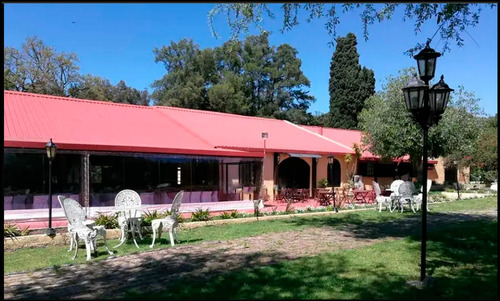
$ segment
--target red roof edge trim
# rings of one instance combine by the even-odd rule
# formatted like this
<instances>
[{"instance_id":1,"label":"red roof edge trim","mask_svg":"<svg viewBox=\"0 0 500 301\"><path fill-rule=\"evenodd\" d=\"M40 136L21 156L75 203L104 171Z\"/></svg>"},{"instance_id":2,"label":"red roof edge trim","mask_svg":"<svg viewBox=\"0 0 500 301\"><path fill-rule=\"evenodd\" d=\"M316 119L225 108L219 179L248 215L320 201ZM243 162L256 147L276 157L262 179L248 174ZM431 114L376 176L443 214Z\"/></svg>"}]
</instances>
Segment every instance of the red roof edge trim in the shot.
<instances>
[{"instance_id":1,"label":"red roof edge trim","mask_svg":"<svg viewBox=\"0 0 500 301\"><path fill-rule=\"evenodd\" d=\"M124 148L123 146L107 145L86 145L62 143L58 142L58 149L78 151L110 151L127 152L160 153L176 154L199 155L221 156L228 157L249 157L258 158L263 156L261 155L251 152L223 150L198 150L186 149L164 148L140 147L130 147ZM45 149L44 148L45 143L33 142L22 142L22 143L10 141L4 141L4 147L17 148Z\"/></svg>"},{"instance_id":2,"label":"red roof edge trim","mask_svg":"<svg viewBox=\"0 0 500 301\"><path fill-rule=\"evenodd\" d=\"M117 103L109 101L96 100L77 98L61 96L57 96L44 94L39 94L27 92L12 91L8 90L4 90L4 95L7 94L24 96L28 96L38 98L51 99L69 101L89 103L96 104L101 104L105 105L118 106L138 108L151 110L154 107L150 106L138 105L122 103Z\"/></svg>"},{"instance_id":3,"label":"red roof edge trim","mask_svg":"<svg viewBox=\"0 0 500 301\"><path fill-rule=\"evenodd\" d=\"M270 118L253 116L248 116L235 114L219 112L204 110L200 110L184 108L179 107L165 106L153 106L153 108L161 110L185 111L189 112L202 114L217 115L228 116L246 119L258 119L275 122L281 122L282 120Z\"/></svg>"}]
</instances>

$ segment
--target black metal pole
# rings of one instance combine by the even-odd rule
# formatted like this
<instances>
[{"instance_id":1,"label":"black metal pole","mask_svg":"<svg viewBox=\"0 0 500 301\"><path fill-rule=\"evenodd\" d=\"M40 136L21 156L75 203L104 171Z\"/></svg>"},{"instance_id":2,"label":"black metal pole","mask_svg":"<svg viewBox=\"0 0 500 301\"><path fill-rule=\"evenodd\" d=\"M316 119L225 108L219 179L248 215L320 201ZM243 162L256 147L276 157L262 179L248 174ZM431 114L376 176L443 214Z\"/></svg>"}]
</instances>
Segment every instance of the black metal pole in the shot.
<instances>
[{"instance_id":1,"label":"black metal pole","mask_svg":"<svg viewBox=\"0 0 500 301\"><path fill-rule=\"evenodd\" d=\"M48 184L49 202L49 223L47 233L49 236L54 234L54 230L52 228L52 183L52 174L51 176L52 170L52 159L49 159L49 177L48 181L49 185Z\"/></svg>"},{"instance_id":2,"label":"black metal pole","mask_svg":"<svg viewBox=\"0 0 500 301\"><path fill-rule=\"evenodd\" d=\"M423 282L426 276L426 252L427 230L427 174L428 164L427 160L428 154L427 150L428 138L428 127L423 125L423 173L422 178L423 182L422 193L423 198L422 199L422 231L421 254L421 273L420 280Z\"/></svg>"}]
</instances>

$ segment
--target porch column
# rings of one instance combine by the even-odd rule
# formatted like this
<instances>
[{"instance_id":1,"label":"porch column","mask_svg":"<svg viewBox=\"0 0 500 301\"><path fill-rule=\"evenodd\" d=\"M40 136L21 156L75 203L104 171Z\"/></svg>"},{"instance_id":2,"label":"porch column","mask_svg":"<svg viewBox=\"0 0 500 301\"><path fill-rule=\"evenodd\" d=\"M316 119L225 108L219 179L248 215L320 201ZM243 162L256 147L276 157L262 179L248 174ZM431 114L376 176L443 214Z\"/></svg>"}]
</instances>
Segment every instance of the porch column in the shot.
<instances>
[{"instance_id":1,"label":"porch column","mask_svg":"<svg viewBox=\"0 0 500 301\"><path fill-rule=\"evenodd\" d=\"M90 169L89 154L88 152L84 152L81 157L81 180L82 178L81 185L81 196L83 203L84 207L87 207L87 212L90 205Z\"/></svg>"}]
</instances>

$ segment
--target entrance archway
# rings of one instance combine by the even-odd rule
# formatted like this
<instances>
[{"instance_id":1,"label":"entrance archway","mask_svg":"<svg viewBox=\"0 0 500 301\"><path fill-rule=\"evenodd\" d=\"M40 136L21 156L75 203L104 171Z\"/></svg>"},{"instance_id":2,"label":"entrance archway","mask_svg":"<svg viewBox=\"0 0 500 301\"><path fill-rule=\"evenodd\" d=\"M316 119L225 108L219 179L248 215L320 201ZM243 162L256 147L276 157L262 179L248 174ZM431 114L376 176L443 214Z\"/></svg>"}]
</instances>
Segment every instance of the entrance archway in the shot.
<instances>
[{"instance_id":1,"label":"entrance archway","mask_svg":"<svg viewBox=\"0 0 500 301\"><path fill-rule=\"evenodd\" d=\"M309 189L310 173L310 169L309 164L302 159L294 157L291 157L284 160L279 164L278 169L278 183L280 187L293 188L304 188Z\"/></svg>"}]
</instances>

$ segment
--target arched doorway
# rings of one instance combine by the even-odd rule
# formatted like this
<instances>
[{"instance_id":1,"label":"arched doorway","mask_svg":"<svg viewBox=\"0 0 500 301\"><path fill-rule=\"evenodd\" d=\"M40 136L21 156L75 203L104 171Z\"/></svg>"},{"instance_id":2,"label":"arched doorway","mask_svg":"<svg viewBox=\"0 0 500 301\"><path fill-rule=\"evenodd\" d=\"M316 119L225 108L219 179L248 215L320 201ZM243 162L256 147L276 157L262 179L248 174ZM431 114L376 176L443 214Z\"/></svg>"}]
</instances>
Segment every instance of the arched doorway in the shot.
<instances>
[{"instance_id":1,"label":"arched doorway","mask_svg":"<svg viewBox=\"0 0 500 301\"><path fill-rule=\"evenodd\" d=\"M302 159L294 157L291 157L284 160L279 164L278 169L278 184L280 187L293 188L305 188L309 189L310 173L310 169L309 164Z\"/></svg>"},{"instance_id":2,"label":"arched doorway","mask_svg":"<svg viewBox=\"0 0 500 301\"><path fill-rule=\"evenodd\" d=\"M339 187L341 183L341 169L340 162L336 159L334 159L332 164L329 163L327 167L328 181L329 185L333 187Z\"/></svg>"}]
</instances>

